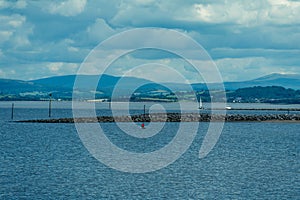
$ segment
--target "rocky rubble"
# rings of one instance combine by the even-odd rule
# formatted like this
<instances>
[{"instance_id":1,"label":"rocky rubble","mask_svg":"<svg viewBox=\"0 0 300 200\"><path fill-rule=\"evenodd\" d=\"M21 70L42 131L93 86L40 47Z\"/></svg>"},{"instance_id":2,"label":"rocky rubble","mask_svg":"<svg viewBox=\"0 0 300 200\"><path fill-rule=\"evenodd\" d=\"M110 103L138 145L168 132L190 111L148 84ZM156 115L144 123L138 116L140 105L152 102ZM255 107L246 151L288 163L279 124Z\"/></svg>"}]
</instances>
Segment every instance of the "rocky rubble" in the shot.
<instances>
[{"instance_id":1,"label":"rocky rubble","mask_svg":"<svg viewBox=\"0 0 300 200\"><path fill-rule=\"evenodd\" d=\"M300 121L300 114L280 114L258 115L244 115L238 114L216 115L207 114L191 113L155 113L153 114L148 114L144 115L144 114L139 115L127 116L100 116L96 118L90 118L86 117L82 118L71 118L49 119L43 119L29 120L17 121L20 122L43 123L90 123L101 122L105 123L120 122L164 122L208 122L212 121L241 122L243 121L248 122L273 121Z\"/></svg>"}]
</instances>

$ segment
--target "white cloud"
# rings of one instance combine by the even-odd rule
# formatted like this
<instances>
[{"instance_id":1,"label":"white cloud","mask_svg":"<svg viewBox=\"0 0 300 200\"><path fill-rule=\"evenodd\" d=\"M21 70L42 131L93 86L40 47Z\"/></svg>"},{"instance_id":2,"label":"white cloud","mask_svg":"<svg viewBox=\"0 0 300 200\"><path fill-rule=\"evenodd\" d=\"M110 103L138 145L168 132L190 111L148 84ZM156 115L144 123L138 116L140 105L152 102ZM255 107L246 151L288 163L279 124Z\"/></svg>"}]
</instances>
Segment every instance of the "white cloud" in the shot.
<instances>
[{"instance_id":1,"label":"white cloud","mask_svg":"<svg viewBox=\"0 0 300 200\"><path fill-rule=\"evenodd\" d=\"M92 48L105 39L118 32L137 27L158 27L174 29L187 33L208 50L216 60L226 80L241 80L253 78L272 72L299 72L300 66L299 52L300 46L300 30L299 26L300 16L300 1L279 0L243 1L237 0L209 1L177 0L167 1L145 0L116 0L82 1L78 0L50 1L0 1L0 47L2 54L0 61L0 66L3 78L4 72L9 76L25 79L49 76L53 75L75 73L79 63L81 63ZM168 46L172 49L183 49L188 53L190 59L199 59L198 54L191 49L179 39L160 34L152 35L145 34L123 39L112 44L110 48L118 51L119 47L128 48L135 47L137 43L151 46L152 41ZM111 73L122 74L132 66L153 62L169 65L178 69L192 80L196 80L191 71L184 71L185 65L176 59L158 54L141 54L140 57L128 56ZM157 73L156 79L162 79L167 73ZM15 70L16 74L9 73L8 66ZM96 69L90 68L90 72L94 73ZM204 70L210 72L209 68Z\"/></svg>"},{"instance_id":2,"label":"white cloud","mask_svg":"<svg viewBox=\"0 0 300 200\"><path fill-rule=\"evenodd\" d=\"M5 68L7 69L0 69L0 77L5 78L11 79L12 76L13 78L16 74L16 71L13 69L9 69Z\"/></svg>"},{"instance_id":3,"label":"white cloud","mask_svg":"<svg viewBox=\"0 0 300 200\"><path fill-rule=\"evenodd\" d=\"M299 73L299 68L295 67L287 67L278 63L275 63L273 59L270 59L262 57L248 57L246 58L227 58L219 59L215 61L223 77L224 81L237 81L250 80L262 76L273 73Z\"/></svg>"},{"instance_id":4,"label":"white cloud","mask_svg":"<svg viewBox=\"0 0 300 200\"><path fill-rule=\"evenodd\" d=\"M93 54L86 60L80 71L81 74L101 74L105 70L105 74L110 74L116 76L134 76L151 80L159 82L180 82L182 83L188 81L193 83L203 81L203 80L198 72L194 70L190 70L190 64L185 60L179 57L173 58L150 59L138 58L130 54L126 54L120 57L114 62L108 66L104 65L110 63L106 60L112 61L120 52L120 50L108 51L99 50L95 50ZM202 73L208 76L214 72L211 68L210 69L211 65L210 61L190 60L198 65ZM184 80L178 78L178 75L174 74L174 70L175 71L184 77ZM208 81L216 80L215 76L211 76ZM163 68L162 66L167 66L170 68ZM132 71L133 67L136 70ZM159 69L161 67L161 72Z\"/></svg>"},{"instance_id":5,"label":"white cloud","mask_svg":"<svg viewBox=\"0 0 300 200\"><path fill-rule=\"evenodd\" d=\"M95 23L92 25L88 27L86 31L89 38L91 40L98 43L105 39L106 39L116 33L116 31L111 28L105 21L105 20L98 18L100 19L96 19Z\"/></svg>"},{"instance_id":6,"label":"white cloud","mask_svg":"<svg viewBox=\"0 0 300 200\"><path fill-rule=\"evenodd\" d=\"M79 48L74 47L70 46L72 47L68 47L68 51L71 52L78 52L79 50Z\"/></svg>"},{"instance_id":7,"label":"white cloud","mask_svg":"<svg viewBox=\"0 0 300 200\"><path fill-rule=\"evenodd\" d=\"M177 82L186 83L187 79L183 77L181 73L177 71L173 68L168 66L169 65L164 65L157 63L149 63L151 64L146 64L138 66L124 74L124 76L130 76L142 78L154 81L155 82L160 82L164 83L169 82Z\"/></svg>"},{"instance_id":8,"label":"white cloud","mask_svg":"<svg viewBox=\"0 0 300 200\"><path fill-rule=\"evenodd\" d=\"M2 0L1 2L0 0L0 8L7 8L22 9L26 8L27 4L28 3L24 0L13 1Z\"/></svg>"},{"instance_id":9,"label":"white cloud","mask_svg":"<svg viewBox=\"0 0 300 200\"><path fill-rule=\"evenodd\" d=\"M54 62L50 63L43 63L41 67L40 66L42 72L47 76L51 75L50 76L71 74L76 74L77 70L79 66L79 64L77 63L73 63L57 62Z\"/></svg>"},{"instance_id":10,"label":"white cloud","mask_svg":"<svg viewBox=\"0 0 300 200\"><path fill-rule=\"evenodd\" d=\"M251 26L267 24L271 23L274 24L289 24L298 23L300 19L300 2L284 0L265 0L259 1L257 0L249 2L250 1L242 1L236 0L234 1L229 1L217 2L210 4L195 4L192 10L193 15L189 16L188 20L197 21L197 20L209 23L233 23L245 26Z\"/></svg>"},{"instance_id":11,"label":"white cloud","mask_svg":"<svg viewBox=\"0 0 300 200\"><path fill-rule=\"evenodd\" d=\"M0 15L0 19L1 29L3 30L7 29L11 29L14 30L14 29L19 27L23 25L26 21L26 17L18 14L15 14L11 15Z\"/></svg>"},{"instance_id":12,"label":"white cloud","mask_svg":"<svg viewBox=\"0 0 300 200\"><path fill-rule=\"evenodd\" d=\"M20 0L16 3L16 7L20 9L25 8L26 8L27 4L25 0Z\"/></svg>"},{"instance_id":13,"label":"white cloud","mask_svg":"<svg viewBox=\"0 0 300 200\"><path fill-rule=\"evenodd\" d=\"M109 22L119 27L129 26L133 27L138 26L136 27L143 26L154 26L169 19L177 15L183 15L180 12L180 6L184 6L184 3L176 4L179 2L171 1L173 2L165 1L152 1L150 0L146 1L137 0L133 1L121 1L118 11L115 15Z\"/></svg>"},{"instance_id":14,"label":"white cloud","mask_svg":"<svg viewBox=\"0 0 300 200\"><path fill-rule=\"evenodd\" d=\"M9 40L9 39L13 33L12 31L0 31L0 44L8 40Z\"/></svg>"},{"instance_id":15,"label":"white cloud","mask_svg":"<svg viewBox=\"0 0 300 200\"><path fill-rule=\"evenodd\" d=\"M260 48L253 48L249 49L245 48L215 48L210 51L213 57L220 58L240 58L251 57L260 56L266 58L274 58L283 60L286 59L290 59L291 55L293 57L298 57L300 54L300 49L270 49L264 48L266 49Z\"/></svg>"},{"instance_id":16,"label":"white cloud","mask_svg":"<svg viewBox=\"0 0 300 200\"><path fill-rule=\"evenodd\" d=\"M74 16L79 14L83 12L85 8L86 2L86 0L67 0L67 1L56 3L52 3L49 8L50 13L55 14L59 14L63 16Z\"/></svg>"},{"instance_id":17,"label":"white cloud","mask_svg":"<svg viewBox=\"0 0 300 200\"><path fill-rule=\"evenodd\" d=\"M0 1L0 8L5 8L9 7L8 4L9 6L9 2L5 1Z\"/></svg>"},{"instance_id":18,"label":"white cloud","mask_svg":"<svg viewBox=\"0 0 300 200\"><path fill-rule=\"evenodd\" d=\"M48 65L48 69L52 72L56 72L60 70L63 65L63 63L61 62L57 62L59 63L51 63Z\"/></svg>"},{"instance_id":19,"label":"white cloud","mask_svg":"<svg viewBox=\"0 0 300 200\"><path fill-rule=\"evenodd\" d=\"M29 45L30 43L29 38L28 40L29 35L33 33L33 26L29 23L26 21L26 17L18 14L15 14L7 16L5 15L0 15L0 24L1 28L0 33L1 38L0 39L0 44L2 44L6 41L8 43L10 47L15 48L24 47Z\"/></svg>"},{"instance_id":20,"label":"white cloud","mask_svg":"<svg viewBox=\"0 0 300 200\"><path fill-rule=\"evenodd\" d=\"M249 27L267 24L289 24L298 23L300 19L300 2L284 0L265 0L243 1L239 0L223 1L214 1L202 3L198 1L143 1L138 0L134 1L125 1L121 3L118 13L109 21L117 26L150 26L160 25L171 26L179 26L192 27L196 28L200 23L217 24L236 24L242 26Z\"/></svg>"}]
</instances>

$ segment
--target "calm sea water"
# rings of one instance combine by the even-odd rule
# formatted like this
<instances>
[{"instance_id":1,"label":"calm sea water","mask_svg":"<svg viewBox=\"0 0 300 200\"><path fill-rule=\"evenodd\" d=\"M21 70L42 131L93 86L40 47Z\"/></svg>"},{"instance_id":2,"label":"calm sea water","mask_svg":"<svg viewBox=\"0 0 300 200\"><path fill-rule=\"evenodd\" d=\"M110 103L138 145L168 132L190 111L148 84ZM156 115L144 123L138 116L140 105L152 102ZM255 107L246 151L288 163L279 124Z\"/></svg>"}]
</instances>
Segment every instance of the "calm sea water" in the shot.
<instances>
[{"instance_id":1,"label":"calm sea water","mask_svg":"<svg viewBox=\"0 0 300 200\"><path fill-rule=\"evenodd\" d=\"M26 102L28 101L20 102L0 102L0 120L8 121L11 120L11 111L12 103L14 103L14 120L38 119L43 118L48 118L48 111L49 103L46 101ZM160 109L159 107L155 107L155 103L131 103L127 108L125 103L113 102L112 108L116 111L114 114L121 115L127 114L128 108L130 109L129 114L142 114L144 111L144 104L146 107L146 112L150 111L155 112L198 112L198 103L189 102L183 103L181 106L176 103L160 103L159 105L163 106L165 110ZM81 110L80 111L80 116L91 116L95 104L97 115L111 115L109 103L105 102L101 103L95 103L81 102L77 104L77 109ZM55 118L72 117L72 102L61 102L55 101L52 102L51 117ZM274 109L278 108L285 109L291 108L296 109L300 109L300 104L288 105L260 104L254 104L234 103L227 105L233 108L245 109L254 108L267 108ZM227 113L232 114L286 114L289 112L282 110L284 111L262 110L263 111L255 110L227 110ZM204 103L204 108L210 108L210 104ZM299 114L299 111L291 111L290 114ZM201 112L211 112L208 110L201 110ZM215 107L218 108L218 105Z\"/></svg>"},{"instance_id":2,"label":"calm sea water","mask_svg":"<svg viewBox=\"0 0 300 200\"><path fill-rule=\"evenodd\" d=\"M110 168L101 163L92 156L83 145L79 138L74 124L54 124L20 123L10 122L11 102L0 102L0 199L99 199L103 198L118 199L259 199L300 199L300 144L300 123L226 123L218 143L208 156L203 159L198 158L199 149L209 123L201 123L197 136L189 149L177 161L163 169L157 171L141 174L124 173ZM120 137L121 133L113 124L101 124L110 134L110 139L119 146L134 151L151 151L161 147L173 137L172 133L176 132L178 123L167 123L164 136L158 140L139 143L139 139ZM48 118L47 102L15 102L15 108L14 119ZM65 102L54 102L52 111L53 117L68 117L72 116L70 104ZM110 114L105 104L97 105L97 114ZM143 109L141 104L136 104L132 112L140 113ZM89 115L88 105L82 104L83 115ZM118 112L122 115L124 111L121 105ZM187 105L186 110L192 109L194 105ZM241 105L249 108L253 105ZM265 107L274 105L259 105ZM170 106L170 110L177 110Z\"/></svg>"}]
</instances>

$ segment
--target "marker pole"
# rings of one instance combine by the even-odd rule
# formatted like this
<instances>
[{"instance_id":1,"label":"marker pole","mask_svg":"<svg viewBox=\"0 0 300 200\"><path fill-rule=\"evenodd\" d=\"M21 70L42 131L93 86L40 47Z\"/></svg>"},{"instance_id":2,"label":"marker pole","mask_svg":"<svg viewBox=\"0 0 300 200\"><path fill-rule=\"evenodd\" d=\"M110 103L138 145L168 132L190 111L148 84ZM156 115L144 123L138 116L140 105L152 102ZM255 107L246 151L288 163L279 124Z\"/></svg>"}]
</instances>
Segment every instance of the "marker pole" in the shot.
<instances>
[{"instance_id":1,"label":"marker pole","mask_svg":"<svg viewBox=\"0 0 300 200\"><path fill-rule=\"evenodd\" d=\"M13 120L14 116L14 103L12 103L11 112L11 120Z\"/></svg>"},{"instance_id":2,"label":"marker pole","mask_svg":"<svg viewBox=\"0 0 300 200\"><path fill-rule=\"evenodd\" d=\"M52 98L51 99L52 95L50 92L49 97L50 97L49 102L49 119L51 116L51 108L52 104L51 106Z\"/></svg>"}]
</instances>

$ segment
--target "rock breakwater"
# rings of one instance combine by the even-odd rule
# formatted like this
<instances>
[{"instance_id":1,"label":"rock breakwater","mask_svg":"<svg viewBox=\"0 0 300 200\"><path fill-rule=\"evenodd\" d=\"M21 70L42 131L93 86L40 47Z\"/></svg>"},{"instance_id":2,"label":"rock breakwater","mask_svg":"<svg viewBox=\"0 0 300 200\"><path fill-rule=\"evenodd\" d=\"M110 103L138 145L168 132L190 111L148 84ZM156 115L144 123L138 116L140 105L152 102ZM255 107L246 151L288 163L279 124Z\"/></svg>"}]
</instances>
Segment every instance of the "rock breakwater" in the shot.
<instances>
[{"instance_id":1,"label":"rock breakwater","mask_svg":"<svg viewBox=\"0 0 300 200\"><path fill-rule=\"evenodd\" d=\"M300 122L300 114L280 114L258 115L245 115L237 114L215 115L208 114L190 113L155 113L153 114L146 114L127 116L99 116L95 118L90 117L74 118L46 119L23 120L18 122L44 123L93 123L100 122L104 123L121 122L182 122L208 122L212 121L219 122L217 121L236 122L250 122L273 121L289 121Z\"/></svg>"}]
</instances>

